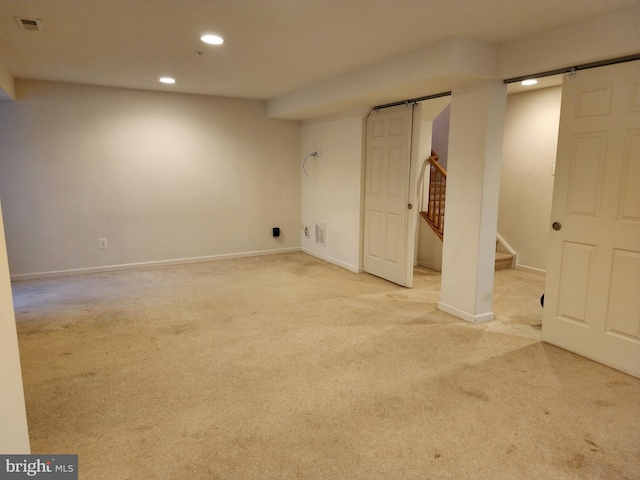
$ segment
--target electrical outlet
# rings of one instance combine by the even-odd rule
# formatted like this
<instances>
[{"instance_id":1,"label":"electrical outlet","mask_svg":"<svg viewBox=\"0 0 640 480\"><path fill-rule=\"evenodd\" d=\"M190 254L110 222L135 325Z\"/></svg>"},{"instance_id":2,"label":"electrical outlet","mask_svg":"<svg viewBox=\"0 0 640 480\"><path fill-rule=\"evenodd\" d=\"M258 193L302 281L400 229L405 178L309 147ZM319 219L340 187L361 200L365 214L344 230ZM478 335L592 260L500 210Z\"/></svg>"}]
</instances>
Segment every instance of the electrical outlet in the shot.
<instances>
[{"instance_id":1,"label":"electrical outlet","mask_svg":"<svg viewBox=\"0 0 640 480\"><path fill-rule=\"evenodd\" d=\"M99 238L99 248L102 249L108 248L108 245L107 238Z\"/></svg>"}]
</instances>

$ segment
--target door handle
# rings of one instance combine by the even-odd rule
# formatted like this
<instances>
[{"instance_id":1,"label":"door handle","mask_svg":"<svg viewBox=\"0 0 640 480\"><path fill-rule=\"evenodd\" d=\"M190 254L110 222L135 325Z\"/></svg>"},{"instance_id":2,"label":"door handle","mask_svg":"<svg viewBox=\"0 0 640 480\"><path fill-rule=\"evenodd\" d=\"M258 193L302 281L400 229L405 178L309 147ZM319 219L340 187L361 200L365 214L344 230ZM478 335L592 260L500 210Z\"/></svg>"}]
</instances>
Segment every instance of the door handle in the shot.
<instances>
[{"instance_id":1,"label":"door handle","mask_svg":"<svg viewBox=\"0 0 640 480\"><path fill-rule=\"evenodd\" d=\"M408 209L412 209L413 207L413 206L410 202L408 205Z\"/></svg>"},{"instance_id":2,"label":"door handle","mask_svg":"<svg viewBox=\"0 0 640 480\"><path fill-rule=\"evenodd\" d=\"M557 231L559 231L562 227L560 223L559 222L555 222L552 224L552 228Z\"/></svg>"}]
</instances>

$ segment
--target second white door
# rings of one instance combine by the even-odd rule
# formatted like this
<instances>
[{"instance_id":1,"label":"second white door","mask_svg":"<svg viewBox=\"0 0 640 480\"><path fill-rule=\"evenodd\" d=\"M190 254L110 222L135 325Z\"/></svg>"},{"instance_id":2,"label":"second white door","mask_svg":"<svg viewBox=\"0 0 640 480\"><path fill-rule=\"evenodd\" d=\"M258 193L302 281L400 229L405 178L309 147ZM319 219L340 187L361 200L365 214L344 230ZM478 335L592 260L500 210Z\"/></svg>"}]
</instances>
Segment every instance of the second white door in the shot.
<instances>
[{"instance_id":1,"label":"second white door","mask_svg":"<svg viewBox=\"0 0 640 480\"><path fill-rule=\"evenodd\" d=\"M407 253L409 196L409 187L413 107L405 105L374 111L368 116L365 176L364 271L403 286L411 285L407 276L408 257Z\"/></svg>"},{"instance_id":2,"label":"second white door","mask_svg":"<svg viewBox=\"0 0 640 480\"><path fill-rule=\"evenodd\" d=\"M640 377L640 61L636 61L578 72L576 76L564 81L556 173L552 211L553 228L550 233L544 316L542 330L543 340Z\"/></svg>"}]
</instances>

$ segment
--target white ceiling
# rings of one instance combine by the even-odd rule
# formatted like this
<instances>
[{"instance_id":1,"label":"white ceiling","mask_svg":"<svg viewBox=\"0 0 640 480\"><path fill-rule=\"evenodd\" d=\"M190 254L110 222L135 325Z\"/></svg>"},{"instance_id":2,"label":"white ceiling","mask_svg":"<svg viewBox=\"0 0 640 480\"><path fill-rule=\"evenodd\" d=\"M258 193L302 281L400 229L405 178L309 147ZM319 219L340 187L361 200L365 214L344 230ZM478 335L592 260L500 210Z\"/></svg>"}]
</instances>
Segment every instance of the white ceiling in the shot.
<instances>
[{"instance_id":1,"label":"white ceiling","mask_svg":"<svg viewBox=\"0 0 640 480\"><path fill-rule=\"evenodd\" d=\"M259 99L269 99L454 36L462 36L486 42L500 43L637 4L635 0L261 0L0 0L0 63L13 77ZM41 19L43 32L32 32L19 29L14 17ZM200 42L199 36L209 32L224 36L225 45L209 46ZM161 85L157 80L162 75L174 76L178 82L172 86Z\"/></svg>"}]
</instances>

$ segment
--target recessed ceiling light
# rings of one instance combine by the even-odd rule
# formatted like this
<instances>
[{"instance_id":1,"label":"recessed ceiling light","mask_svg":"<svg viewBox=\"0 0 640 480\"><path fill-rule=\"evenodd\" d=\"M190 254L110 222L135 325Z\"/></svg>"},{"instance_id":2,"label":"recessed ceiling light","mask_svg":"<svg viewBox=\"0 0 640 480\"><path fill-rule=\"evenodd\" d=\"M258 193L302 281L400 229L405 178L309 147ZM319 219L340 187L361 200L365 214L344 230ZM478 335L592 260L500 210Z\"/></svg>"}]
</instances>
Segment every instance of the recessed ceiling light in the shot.
<instances>
[{"instance_id":1,"label":"recessed ceiling light","mask_svg":"<svg viewBox=\"0 0 640 480\"><path fill-rule=\"evenodd\" d=\"M534 85L538 83L538 81L534 79L526 79L528 80L523 80L521 83L521 85L525 86L529 86Z\"/></svg>"},{"instance_id":2,"label":"recessed ceiling light","mask_svg":"<svg viewBox=\"0 0 640 480\"><path fill-rule=\"evenodd\" d=\"M162 77L158 80L162 83L169 84L175 84L175 79L170 77Z\"/></svg>"},{"instance_id":3,"label":"recessed ceiling light","mask_svg":"<svg viewBox=\"0 0 640 480\"><path fill-rule=\"evenodd\" d=\"M224 41L222 37L215 35L210 34L206 34L201 37L201 41L208 44L216 45L220 45L224 43Z\"/></svg>"}]
</instances>

